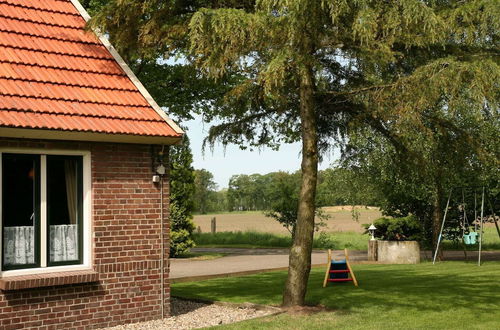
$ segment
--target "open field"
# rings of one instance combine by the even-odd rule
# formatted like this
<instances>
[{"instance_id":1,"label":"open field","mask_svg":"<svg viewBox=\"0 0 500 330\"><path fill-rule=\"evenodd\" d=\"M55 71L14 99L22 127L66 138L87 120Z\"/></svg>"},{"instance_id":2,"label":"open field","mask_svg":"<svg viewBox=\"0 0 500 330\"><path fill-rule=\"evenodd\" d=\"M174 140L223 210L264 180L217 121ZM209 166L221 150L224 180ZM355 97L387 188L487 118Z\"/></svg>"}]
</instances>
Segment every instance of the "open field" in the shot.
<instances>
[{"instance_id":1,"label":"open field","mask_svg":"<svg viewBox=\"0 0 500 330\"><path fill-rule=\"evenodd\" d=\"M329 329L333 328L350 329L498 329L500 325L500 291L497 276L500 272L500 262L487 262L478 268L474 263L456 262L444 262L437 264L425 263L414 265L353 265L354 271L360 284L357 288L350 283L330 285L326 288L321 287L325 269L313 268L310 277L307 298L308 304L323 306L308 309L291 311L283 314L238 323L222 327L229 329ZM236 303L249 302L261 304L280 305L286 272L270 272L241 277L210 280L193 283L180 283L172 285L172 295L179 297L232 302Z\"/></svg>"},{"instance_id":2,"label":"open field","mask_svg":"<svg viewBox=\"0 0 500 330\"><path fill-rule=\"evenodd\" d=\"M202 233L210 232L211 220L215 216L217 220L217 232L253 231L277 234L288 234L287 230L272 218L265 217L263 213L259 211L254 212L234 213L228 213L205 215L195 215L194 220L196 227L200 226ZM321 231L332 232L357 232L361 233L364 231L361 225L365 223L369 223L382 216L378 208L370 207L367 208L360 206L354 208L354 213L351 206L336 206L334 207L326 207L322 209L331 217L327 222L327 227L321 229ZM357 220L353 219L353 214L358 216Z\"/></svg>"},{"instance_id":3,"label":"open field","mask_svg":"<svg viewBox=\"0 0 500 330\"><path fill-rule=\"evenodd\" d=\"M229 213L209 215L195 215L194 220L196 226L200 226L202 233L193 236L198 246L209 247L234 247L251 248L274 247L278 248L291 246L290 233L275 220L264 216L263 212L245 212L241 213ZM341 249L346 248L354 250L366 250L368 238L361 225L365 223L369 223L381 216L380 210L373 207L356 207L353 212L358 215L357 221L353 217L352 206L338 206L322 208L332 217L327 221L327 227L320 228L320 233L315 233L314 248L321 249ZM500 250L500 239L493 224L488 222L485 227L483 250ZM450 241L444 241L442 246L443 250L459 250L463 248L461 244L457 244ZM210 222L212 217L217 217L217 232L215 236L210 233ZM467 246L467 250L475 251L479 247L475 246Z\"/></svg>"}]
</instances>

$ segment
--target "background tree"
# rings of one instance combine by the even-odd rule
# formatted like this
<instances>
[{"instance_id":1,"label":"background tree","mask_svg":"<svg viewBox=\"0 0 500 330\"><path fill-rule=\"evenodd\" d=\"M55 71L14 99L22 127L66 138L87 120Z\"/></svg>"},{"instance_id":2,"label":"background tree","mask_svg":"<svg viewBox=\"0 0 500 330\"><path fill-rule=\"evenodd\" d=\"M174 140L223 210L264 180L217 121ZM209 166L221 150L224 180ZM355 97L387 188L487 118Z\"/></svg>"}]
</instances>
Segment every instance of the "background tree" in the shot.
<instances>
[{"instance_id":1,"label":"background tree","mask_svg":"<svg viewBox=\"0 0 500 330\"><path fill-rule=\"evenodd\" d=\"M225 188L216 192L214 198L214 202L211 207L210 212L222 212L231 211L229 210L228 201L228 190L229 189Z\"/></svg>"},{"instance_id":2,"label":"background tree","mask_svg":"<svg viewBox=\"0 0 500 330\"><path fill-rule=\"evenodd\" d=\"M192 236L195 226L192 220L194 185L194 170L192 166L192 155L188 138L186 134L183 139L183 144L178 146L171 147L170 154L170 251L170 255L174 257L183 254L195 245Z\"/></svg>"},{"instance_id":3,"label":"background tree","mask_svg":"<svg viewBox=\"0 0 500 330\"><path fill-rule=\"evenodd\" d=\"M204 110L206 120L220 119L223 123L211 129L208 142L235 143L252 147L266 145L275 147L282 143L302 141L302 180L296 234L290 254L290 266L284 294L284 305L300 305L304 302L310 266L314 220L317 166L319 154L335 142L342 145L348 141L347 136L360 127L369 127L393 145L398 154L408 152L409 137L404 130L411 125L420 126L424 120L441 120L431 115L438 104L449 111L468 102L471 112L476 112L485 105L496 110L498 103L498 52L499 10L495 0L473 0L469 2L404 0L395 1L371 0L292 0L222 1L141 1L121 0L110 2L94 22L108 32L126 55L133 54L141 64L145 59L184 52L188 60L197 63L204 73L219 80L222 90ZM185 40L189 20L189 43ZM189 44L192 54L186 53Z\"/></svg>"},{"instance_id":4,"label":"background tree","mask_svg":"<svg viewBox=\"0 0 500 330\"><path fill-rule=\"evenodd\" d=\"M202 214L206 214L209 210L211 201L213 201L216 193L217 186L213 179L213 174L205 169L201 169L199 170L195 170L194 175L195 176L194 183L195 188L194 197L194 203L196 211Z\"/></svg>"},{"instance_id":5,"label":"background tree","mask_svg":"<svg viewBox=\"0 0 500 330\"><path fill-rule=\"evenodd\" d=\"M265 215L273 218L286 228L292 234L292 239L295 237L298 214L297 215L299 201L300 179L300 174L299 172L292 174L285 172L273 173L270 189L270 204L268 210Z\"/></svg>"},{"instance_id":6,"label":"background tree","mask_svg":"<svg viewBox=\"0 0 500 330\"><path fill-rule=\"evenodd\" d=\"M233 175L230 179L228 185L228 195L229 211L263 210L269 209L270 203L270 185L273 178L273 173L263 175L257 174L245 175L247 174Z\"/></svg>"},{"instance_id":7,"label":"background tree","mask_svg":"<svg viewBox=\"0 0 500 330\"><path fill-rule=\"evenodd\" d=\"M297 225L299 197L301 177L301 173L298 171L294 173L280 172L275 172L268 175L271 179L269 184L268 193L269 205L266 210L265 215L276 220L288 230L292 236L292 240L294 239ZM327 224L325 222L329 218L319 207L315 211L315 221L314 226L316 231Z\"/></svg>"},{"instance_id":8,"label":"background tree","mask_svg":"<svg viewBox=\"0 0 500 330\"><path fill-rule=\"evenodd\" d=\"M436 246L446 200L451 188L482 186L498 189L500 176L499 171L500 147L497 136L500 126L497 112L487 106L471 112L470 104L463 107L456 106L452 112L444 107L433 110L432 115L440 120L423 120L421 126L405 128L405 134L409 140L404 144L415 156L402 159L387 140L366 129L362 129L352 135L349 145L349 152L344 154L344 166L354 166L385 196L380 205L385 214L397 217L406 216L410 214L416 215L422 223L425 230L428 245L432 247ZM453 197L460 197L461 193L457 188Z\"/></svg>"},{"instance_id":9,"label":"background tree","mask_svg":"<svg viewBox=\"0 0 500 330\"><path fill-rule=\"evenodd\" d=\"M320 172L318 176L317 201L318 206L352 205L381 206L384 200L384 196L378 186L374 184L370 177L358 169L354 165L351 167L337 165Z\"/></svg>"}]
</instances>

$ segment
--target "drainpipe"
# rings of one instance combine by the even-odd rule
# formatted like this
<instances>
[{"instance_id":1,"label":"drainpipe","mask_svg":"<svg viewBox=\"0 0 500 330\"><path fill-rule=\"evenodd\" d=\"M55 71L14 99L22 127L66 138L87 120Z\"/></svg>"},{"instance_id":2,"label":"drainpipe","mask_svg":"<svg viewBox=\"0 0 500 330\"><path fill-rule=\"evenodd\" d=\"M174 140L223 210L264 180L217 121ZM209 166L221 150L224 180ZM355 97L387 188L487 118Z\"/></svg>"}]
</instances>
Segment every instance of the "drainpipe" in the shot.
<instances>
[{"instance_id":1,"label":"drainpipe","mask_svg":"<svg viewBox=\"0 0 500 330\"><path fill-rule=\"evenodd\" d=\"M163 183L164 179L162 174L160 177L160 207L161 229L161 258L160 262L161 272L160 270L161 278L161 318L164 319L165 315L165 301L164 278L164 265L165 249L164 230L163 201Z\"/></svg>"},{"instance_id":2,"label":"drainpipe","mask_svg":"<svg viewBox=\"0 0 500 330\"><path fill-rule=\"evenodd\" d=\"M158 159L159 165L156 167L153 166L153 182L159 184L160 194L160 250L161 248L160 257L160 276L161 280L160 284L161 292L161 301L160 305L161 311L161 318L164 319L165 315L165 269L164 271L165 263L164 261L165 257L165 236L164 231L165 231L164 208L164 181L166 172L166 168L164 164L164 156L165 146L162 146L161 150L158 154ZM154 164L155 160L155 156L152 156L152 163ZM168 146L167 148L167 156L168 154Z\"/></svg>"}]
</instances>

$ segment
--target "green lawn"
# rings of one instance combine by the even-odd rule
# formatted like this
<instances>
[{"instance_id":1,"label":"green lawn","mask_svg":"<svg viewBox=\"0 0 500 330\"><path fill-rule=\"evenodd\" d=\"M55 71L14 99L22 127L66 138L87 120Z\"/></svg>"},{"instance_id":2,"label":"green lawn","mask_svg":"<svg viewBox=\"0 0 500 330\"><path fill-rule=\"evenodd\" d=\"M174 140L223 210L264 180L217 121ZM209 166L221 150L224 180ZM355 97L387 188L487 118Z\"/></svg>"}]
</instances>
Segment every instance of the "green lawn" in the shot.
<instances>
[{"instance_id":1,"label":"green lawn","mask_svg":"<svg viewBox=\"0 0 500 330\"><path fill-rule=\"evenodd\" d=\"M484 229L484 234L482 246L482 250L500 250L500 237L499 237L495 227L491 226L493 227L488 227ZM442 249L447 250L462 250L463 248L462 244L457 244L456 242L448 241L443 241ZM468 251L478 251L478 244L475 245L471 245L466 247Z\"/></svg>"},{"instance_id":2,"label":"green lawn","mask_svg":"<svg viewBox=\"0 0 500 330\"><path fill-rule=\"evenodd\" d=\"M218 211L203 213L197 212L193 212L193 216L204 215L202 216L209 215L228 214L261 214L264 212L260 210L257 211Z\"/></svg>"},{"instance_id":3,"label":"green lawn","mask_svg":"<svg viewBox=\"0 0 500 330\"><path fill-rule=\"evenodd\" d=\"M188 252L172 258L183 259L189 259L195 261L210 260L217 259L228 255L224 253L214 253L208 252L198 253Z\"/></svg>"},{"instance_id":4,"label":"green lawn","mask_svg":"<svg viewBox=\"0 0 500 330\"><path fill-rule=\"evenodd\" d=\"M331 328L354 329L500 329L500 262L488 262L478 268L474 263L454 262L445 262L434 265L425 263L417 265L354 265L354 271L361 285L357 288L350 283L330 285L326 288L321 287L325 270L318 268L313 269L310 278L307 299L309 304L326 306L330 311L307 316L283 314L226 326L229 329L327 329ZM262 274L233 278L218 279L193 283L180 283L172 285L172 295L181 297L234 302L249 302L279 306L286 272L270 272Z\"/></svg>"}]
</instances>

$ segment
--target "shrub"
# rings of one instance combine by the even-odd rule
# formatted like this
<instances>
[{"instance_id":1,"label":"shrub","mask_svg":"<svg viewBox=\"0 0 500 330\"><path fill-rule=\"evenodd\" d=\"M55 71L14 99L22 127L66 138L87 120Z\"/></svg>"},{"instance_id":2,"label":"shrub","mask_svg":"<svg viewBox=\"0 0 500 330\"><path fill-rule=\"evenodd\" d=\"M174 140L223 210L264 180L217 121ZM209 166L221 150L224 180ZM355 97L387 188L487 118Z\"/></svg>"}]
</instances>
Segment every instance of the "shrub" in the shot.
<instances>
[{"instance_id":1,"label":"shrub","mask_svg":"<svg viewBox=\"0 0 500 330\"><path fill-rule=\"evenodd\" d=\"M244 231L246 232L237 231L235 232L218 232L214 234L210 233L199 233L194 234L194 239L197 245L206 246L252 246L275 247L283 247L287 248L291 246L291 237L282 235L278 235L270 233L264 233L253 231Z\"/></svg>"},{"instance_id":2,"label":"shrub","mask_svg":"<svg viewBox=\"0 0 500 330\"><path fill-rule=\"evenodd\" d=\"M185 253L189 251L189 249L195 245L193 240L191 238L191 234L187 230L181 229L183 230L173 231L170 234L170 257L176 257Z\"/></svg>"},{"instance_id":3,"label":"shrub","mask_svg":"<svg viewBox=\"0 0 500 330\"><path fill-rule=\"evenodd\" d=\"M315 248L328 249L337 249L338 245L339 245L338 241L335 240L333 235L325 232L321 232L318 238L314 240L314 243L313 247Z\"/></svg>"},{"instance_id":4,"label":"shrub","mask_svg":"<svg viewBox=\"0 0 500 330\"><path fill-rule=\"evenodd\" d=\"M383 240L396 241L400 241L415 240L420 241L422 238L422 227L416 216L411 216L396 218L389 218L383 217L376 220L374 222L375 227L377 228L375 232L375 237ZM368 233L368 228L371 224L366 224L362 226L364 226L367 231L364 233Z\"/></svg>"}]
</instances>

